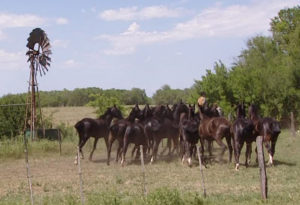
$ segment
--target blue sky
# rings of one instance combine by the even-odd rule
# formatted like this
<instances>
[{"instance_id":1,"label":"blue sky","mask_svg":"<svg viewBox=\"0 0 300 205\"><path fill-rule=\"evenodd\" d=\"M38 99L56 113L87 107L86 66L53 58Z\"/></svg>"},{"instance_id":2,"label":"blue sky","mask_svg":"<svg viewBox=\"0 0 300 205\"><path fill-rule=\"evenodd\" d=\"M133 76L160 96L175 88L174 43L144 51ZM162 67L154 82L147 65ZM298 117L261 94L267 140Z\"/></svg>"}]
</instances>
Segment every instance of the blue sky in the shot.
<instances>
[{"instance_id":1,"label":"blue sky","mask_svg":"<svg viewBox=\"0 0 300 205\"><path fill-rule=\"evenodd\" d=\"M85 0L20 1L12 0L1 0L0 15L0 96L10 93L17 93L26 92L28 88L29 70L29 65L25 56L27 39L33 28L39 27L45 30L52 45L52 62L48 73L44 76L38 78L40 90L57 90L90 87L130 89L134 87L145 89L150 96L158 89L165 84L169 84L172 88L186 88L192 86L195 79L200 79L205 74L207 69L212 69L215 62L221 60L229 66L245 47L248 39L256 35L270 35L269 30L270 19L277 15L280 9L299 5L299 0L251 0L239 1L235 0L225 1L175 0L160 1L154 0L119 0L107 1Z\"/></svg>"}]
</instances>

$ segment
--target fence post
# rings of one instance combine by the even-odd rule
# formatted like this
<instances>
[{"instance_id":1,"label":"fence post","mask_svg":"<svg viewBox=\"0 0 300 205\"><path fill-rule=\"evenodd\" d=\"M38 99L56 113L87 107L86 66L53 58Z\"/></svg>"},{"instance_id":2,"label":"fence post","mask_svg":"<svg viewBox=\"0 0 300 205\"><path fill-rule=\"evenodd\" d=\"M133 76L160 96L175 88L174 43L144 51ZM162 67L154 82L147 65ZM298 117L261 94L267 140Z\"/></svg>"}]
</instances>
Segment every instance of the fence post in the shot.
<instances>
[{"instance_id":1,"label":"fence post","mask_svg":"<svg viewBox=\"0 0 300 205\"><path fill-rule=\"evenodd\" d=\"M84 205L84 201L83 188L82 172L81 170L80 155L80 148L78 147L77 157L78 165L78 173L80 181L80 192L81 200L81 204Z\"/></svg>"},{"instance_id":2,"label":"fence post","mask_svg":"<svg viewBox=\"0 0 300 205\"><path fill-rule=\"evenodd\" d=\"M28 157L28 149L27 144L26 133L24 130L24 144L25 160L26 165L27 177L30 191L31 203L33 205L34 203L33 196L33 192L31 178L30 169Z\"/></svg>"},{"instance_id":3,"label":"fence post","mask_svg":"<svg viewBox=\"0 0 300 205\"><path fill-rule=\"evenodd\" d=\"M199 150L199 146L197 144L197 151L199 163L200 170L201 176L201 184L202 184L204 199L206 196L206 191L204 177L202 166L201 155Z\"/></svg>"},{"instance_id":4,"label":"fence post","mask_svg":"<svg viewBox=\"0 0 300 205\"><path fill-rule=\"evenodd\" d=\"M267 176L266 172L265 163L263 147L263 138L262 136L258 136L256 139L257 149L258 160L260 172L261 187L261 191L262 197L265 201L267 198L268 187L267 184Z\"/></svg>"},{"instance_id":5,"label":"fence post","mask_svg":"<svg viewBox=\"0 0 300 205\"><path fill-rule=\"evenodd\" d=\"M62 151L61 146L62 142L60 129L57 129L58 134L57 132L59 139L59 145L60 155L61 157L61 153Z\"/></svg>"},{"instance_id":6,"label":"fence post","mask_svg":"<svg viewBox=\"0 0 300 205\"><path fill-rule=\"evenodd\" d=\"M145 182L145 171L144 160L143 147L144 146L140 145L141 160L142 170L142 187L144 195L145 197L147 194Z\"/></svg>"},{"instance_id":7,"label":"fence post","mask_svg":"<svg viewBox=\"0 0 300 205\"><path fill-rule=\"evenodd\" d=\"M293 112L291 112L291 132L293 137L296 137L295 125L294 116Z\"/></svg>"}]
</instances>

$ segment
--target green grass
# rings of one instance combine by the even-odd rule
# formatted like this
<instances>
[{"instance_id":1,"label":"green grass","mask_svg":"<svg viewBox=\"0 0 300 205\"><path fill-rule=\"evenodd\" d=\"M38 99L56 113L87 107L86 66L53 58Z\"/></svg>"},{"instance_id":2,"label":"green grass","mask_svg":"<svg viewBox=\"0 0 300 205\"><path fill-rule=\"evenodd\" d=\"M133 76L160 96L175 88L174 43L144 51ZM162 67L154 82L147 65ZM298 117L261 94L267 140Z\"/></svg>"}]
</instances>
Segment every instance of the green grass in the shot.
<instances>
[{"instance_id":1,"label":"green grass","mask_svg":"<svg viewBox=\"0 0 300 205\"><path fill-rule=\"evenodd\" d=\"M99 144L94 154L94 161L81 160L84 184L84 194L86 204L247 204L299 204L300 198L300 140L299 135L294 139L288 131L284 130L277 142L275 158L275 166L267 168L269 195L268 201L261 201L259 178L259 169L254 161L255 153L253 152L251 165L248 169L242 165L237 173L234 169L234 164L212 162L204 171L207 194L207 198L202 198L201 177L197 160L193 160L193 167L183 166L178 157L169 158L165 156L159 158L155 164L150 165L146 159L146 181L147 197L144 197L142 189L142 173L139 161L130 161L130 147L127 156L127 164L124 168L113 162L110 166L106 166L106 150L103 140L99 139ZM29 142L29 159L32 177L35 204L80 204L78 168L73 163L77 145L78 137L74 130L66 124L60 124L61 128L65 134L62 146L62 155L59 154L58 142L45 140ZM23 140L19 137L15 140L4 140L0 142L0 204L30 204L29 194L25 168ZM87 158L92 146L93 140L89 140L83 150ZM214 143L215 155L219 153L218 145ZM244 148L241 157L241 162L244 162ZM227 159L228 153L226 152L223 159ZM115 154L115 150L112 154L112 161Z\"/></svg>"}]
</instances>

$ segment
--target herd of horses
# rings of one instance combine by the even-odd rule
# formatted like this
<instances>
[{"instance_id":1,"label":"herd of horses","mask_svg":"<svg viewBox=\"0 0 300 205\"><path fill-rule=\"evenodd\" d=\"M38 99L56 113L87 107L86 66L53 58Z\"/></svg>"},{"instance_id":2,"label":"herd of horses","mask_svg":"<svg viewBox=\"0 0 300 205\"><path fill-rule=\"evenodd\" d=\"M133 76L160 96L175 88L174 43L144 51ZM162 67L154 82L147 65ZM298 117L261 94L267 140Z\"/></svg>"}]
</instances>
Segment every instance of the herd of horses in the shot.
<instances>
[{"instance_id":1,"label":"herd of horses","mask_svg":"<svg viewBox=\"0 0 300 205\"><path fill-rule=\"evenodd\" d=\"M204 155L205 146L211 157L212 153L212 144L214 140L221 148L220 159L228 148L229 152L229 162L232 162L232 153L234 150L235 164L236 171L240 165L239 160L242 147L246 142L246 157L245 166L249 165L252 149L251 144L255 141L257 136L261 136L269 154L269 164L272 165L275 151L275 147L278 136L281 132L279 122L272 118L268 117L259 117L257 106L250 104L248 111L248 119L246 116L246 109L244 104L239 104L236 108L237 115L236 119L232 122L223 117L219 107L206 104L202 106L198 105L198 112L195 111L195 105L187 105L183 102L179 102L171 107L168 105L159 105L151 108L148 104L142 109L136 104L131 110L127 118L123 118L121 111L115 106L107 108L106 112L97 119L85 118L76 123L75 127L79 135L79 151L83 159L82 148L90 137L95 138L93 148L90 154L89 159L91 160L99 138L104 138L107 149L107 166L110 162L111 154L113 142L118 141L118 146L116 156L116 163L121 157L121 164L124 165L129 144L133 142L134 146L132 153L132 157L135 153L138 158L140 151L146 156L150 156L150 164L157 160L158 150L160 144L163 139L167 137L167 147L170 155L176 152L181 158L183 164L186 160L191 167L192 163L192 157L196 156L197 148L197 144L200 140L200 146L201 160L205 165ZM226 138L227 147L221 139ZM78 163L78 154L74 162ZM143 151L139 149L142 144Z\"/></svg>"}]
</instances>

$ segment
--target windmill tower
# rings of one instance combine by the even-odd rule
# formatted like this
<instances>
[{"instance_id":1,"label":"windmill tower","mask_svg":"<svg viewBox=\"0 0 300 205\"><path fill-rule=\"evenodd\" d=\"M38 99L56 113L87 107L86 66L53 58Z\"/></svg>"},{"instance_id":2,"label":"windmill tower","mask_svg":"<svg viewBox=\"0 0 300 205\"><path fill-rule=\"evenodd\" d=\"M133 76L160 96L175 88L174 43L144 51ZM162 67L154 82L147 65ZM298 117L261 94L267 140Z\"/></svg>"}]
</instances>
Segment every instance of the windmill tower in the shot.
<instances>
[{"instance_id":1,"label":"windmill tower","mask_svg":"<svg viewBox=\"0 0 300 205\"><path fill-rule=\"evenodd\" d=\"M30 63L29 91L30 95L29 93L27 100L30 98L30 103L27 104L30 105L30 111L31 115L30 122L30 136L32 140L35 138L35 129L37 120L36 105L36 97L39 96L38 92L37 73L40 73L40 76L45 75L50 65L51 59L49 56L52 53L50 49L50 45L49 40L46 34L43 30L39 28L35 28L29 35L28 42L26 46L29 50L26 53L28 60L26 61ZM29 109L27 106L27 112ZM41 107L40 110L41 113Z\"/></svg>"}]
</instances>

